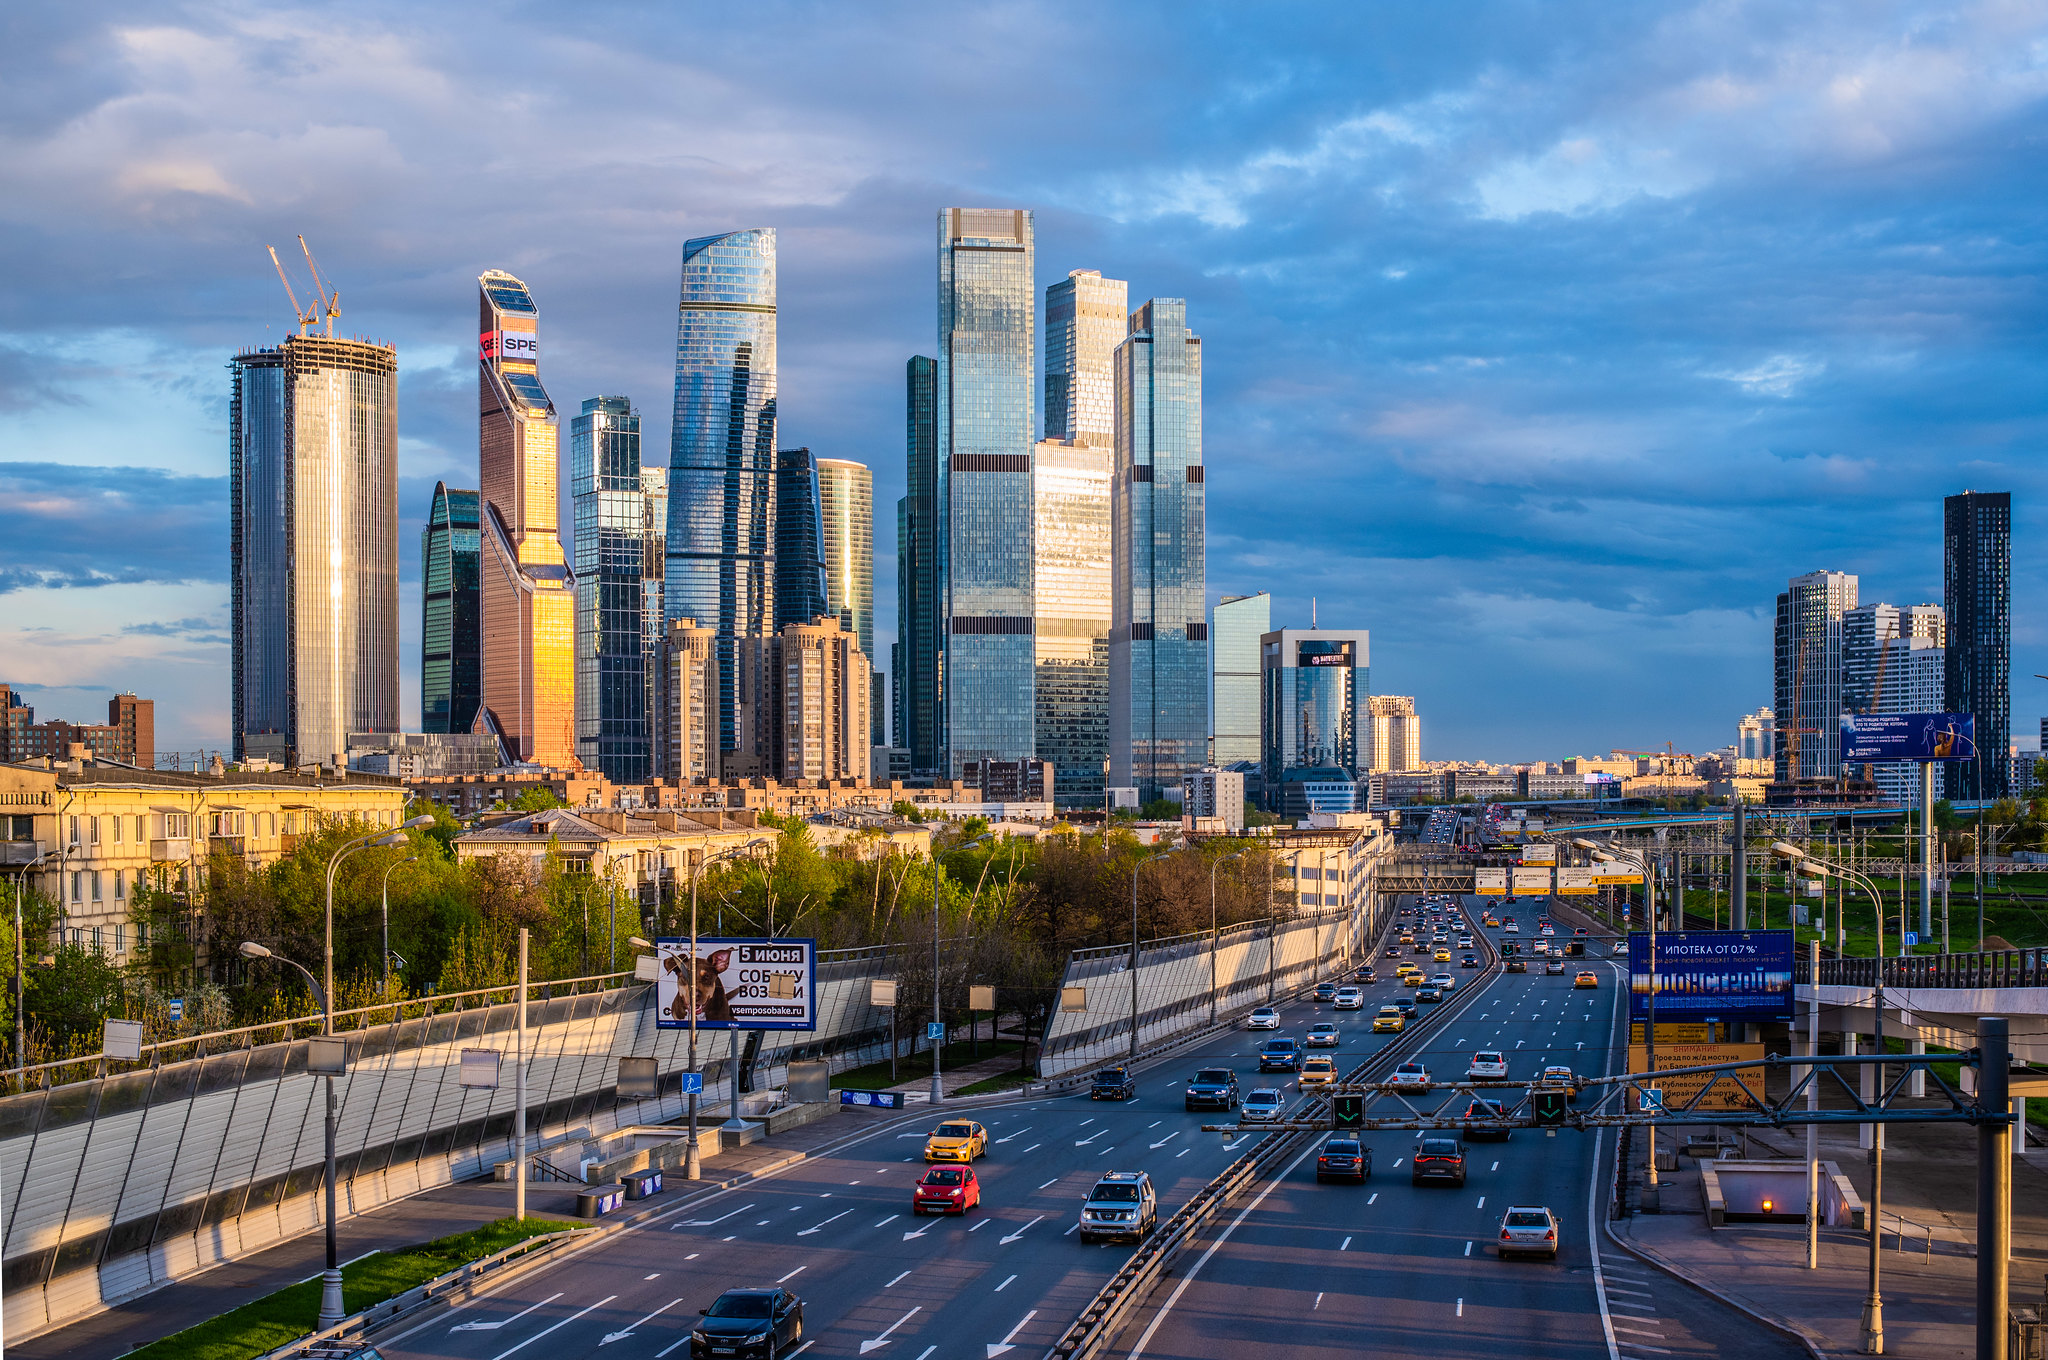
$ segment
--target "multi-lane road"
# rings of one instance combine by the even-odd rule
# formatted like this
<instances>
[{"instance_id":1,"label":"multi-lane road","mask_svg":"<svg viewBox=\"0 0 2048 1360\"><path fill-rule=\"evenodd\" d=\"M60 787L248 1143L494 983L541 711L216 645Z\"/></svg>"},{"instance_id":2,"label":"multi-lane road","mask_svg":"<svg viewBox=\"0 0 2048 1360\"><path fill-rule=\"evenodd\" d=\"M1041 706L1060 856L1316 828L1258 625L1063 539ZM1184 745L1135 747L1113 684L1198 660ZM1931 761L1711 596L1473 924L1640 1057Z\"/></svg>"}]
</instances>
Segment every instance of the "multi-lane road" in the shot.
<instances>
[{"instance_id":1,"label":"multi-lane road","mask_svg":"<svg viewBox=\"0 0 2048 1360\"><path fill-rule=\"evenodd\" d=\"M1073 1234L1082 1198L1104 1170L1147 1170L1159 1188L1162 1221L1247 1147L1246 1139L1198 1132L1220 1116L1184 1111L1182 1082L1198 1066L1233 1066L1244 1090L1280 1082L1255 1072L1263 1032L1228 1032L1142 1071L1135 1100L1092 1103L1085 1094L959 1111L989 1126L993 1145L980 1164L984 1206L964 1217L914 1219L908 1207L932 1113L926 1110L864 1130L776 1175L684 1205L378 1345L390 1360L478 1360L687 1357L696 1312L729 1286L782 1283L805 1300L804 1354L910 1360L1042 1356L1130 1251L1126 1245L1081 1245ZM1405 1161L1416 1134L1372 1133L1376 1174L1365 1186L1314 1184L1313 1154L1226 1211L1108 1353L1170 1357L1237 1356L1248 1343L1271 1353L1469 1354L1479 1339L1529 1354L1662 1360L1666 1354L1795 1354L1768 1334L1749 1350L1733 1343L1737 1314L1594 1250L1600 1135L1517 1133L1508 1142L1471 1144L1464 1189L1411 1188ZM1604 1073L1615 1053L1618 991L1605 961L1599 990L1573 991L1570 976L1458 972L1477 997L1407 1034L1372 1034L1371 1016L1395 991L1388 965L1361 1012L1295 1000L1282 1006L1282 1033L1298 1037L1318 1019L1339 1025L1341 1071L1390 1045L1421 1051L1438 1079L1460 1077L1473 1047L1503 1048L1518 1078L1551 1061ZM1507 1203L1548 1203L1565 1221L1564 1253L1557 1264L1496 1261L1489 1245Z\"/></svg>"}]
</instances>

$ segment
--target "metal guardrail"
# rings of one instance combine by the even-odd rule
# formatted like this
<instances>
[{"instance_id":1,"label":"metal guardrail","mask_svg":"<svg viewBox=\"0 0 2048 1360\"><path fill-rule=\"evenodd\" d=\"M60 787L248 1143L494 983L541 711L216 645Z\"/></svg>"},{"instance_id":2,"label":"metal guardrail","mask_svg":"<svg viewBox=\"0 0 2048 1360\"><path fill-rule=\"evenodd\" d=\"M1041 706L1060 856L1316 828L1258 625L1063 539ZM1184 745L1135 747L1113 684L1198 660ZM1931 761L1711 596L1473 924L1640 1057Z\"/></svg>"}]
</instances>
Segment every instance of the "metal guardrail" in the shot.
<instances>
[{"instance_id":1,"label":"metal guardrail","mask_svg":"<svg viewBox=\"0 0 2048 1360\"><path fill-rule=\"evenodd\" d=\"M1858 987L1973 989L2048 986L2048 948L2037 948L1889 958L1823 958L1819 964L1819 984ZM1813 982L1811 961L1799 959L1794 964L1794 983Z\"/></svg>"}]
</instances>

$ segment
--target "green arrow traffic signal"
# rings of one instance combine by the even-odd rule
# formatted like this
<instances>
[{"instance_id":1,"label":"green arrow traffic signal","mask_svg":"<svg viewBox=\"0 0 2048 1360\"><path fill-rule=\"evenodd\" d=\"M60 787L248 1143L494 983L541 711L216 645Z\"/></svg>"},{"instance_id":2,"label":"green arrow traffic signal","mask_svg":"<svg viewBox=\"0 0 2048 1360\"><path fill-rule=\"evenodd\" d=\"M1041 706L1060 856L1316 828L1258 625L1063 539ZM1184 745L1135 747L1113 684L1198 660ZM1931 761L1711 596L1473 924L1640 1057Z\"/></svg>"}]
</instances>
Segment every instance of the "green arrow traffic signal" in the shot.
<instances>
[{"instance_id":1,"label":"green arrow traffic signal","mask_svg":"<svg viewBox=\"0 0 2048 1360\"><path fill-rule=\"evenodd\" d=\"M1540 1090L1532 1092L1530 1098L1533 1117L1536 1126L1557 1126L1565 1123L1567 1112L1567 1094L1559 1090Z\"/></svg>"},{"instance_id":2,"label":"green arrow traffic signal","mask_svg":"<svg viewBox=\"0 0 2048 1360\"><path fill-rule=\"evenodd\" d=\"M1336 1095L1332 1101L1333 1130L1362 1130L1364 1098L1358 1095Z\"/></svg>"}]
</instances>

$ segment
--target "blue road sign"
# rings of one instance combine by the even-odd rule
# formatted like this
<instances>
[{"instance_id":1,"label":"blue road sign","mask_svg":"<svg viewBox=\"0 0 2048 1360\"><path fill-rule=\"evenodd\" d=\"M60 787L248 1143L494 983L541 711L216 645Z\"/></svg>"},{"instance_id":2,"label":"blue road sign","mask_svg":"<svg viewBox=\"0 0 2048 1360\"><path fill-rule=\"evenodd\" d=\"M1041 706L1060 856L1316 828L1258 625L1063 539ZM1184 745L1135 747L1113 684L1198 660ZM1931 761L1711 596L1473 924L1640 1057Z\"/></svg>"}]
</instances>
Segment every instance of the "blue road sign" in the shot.
<instances>
[{"instance_id":1,"label":"blue road sign","mask_svg":"<svg viewBox=\"0 0 2048 1360\"><path fill-rule=\"evenodd\" d=\"M1920 942L1918 932L1913 931L1909 931L1904 934L1904 945L1909 948L1917 946Z\"/></svg>"},{"instance_id":2,"label":"blue road sign","mask_svg":"<svg viewBox=\"0 0 2048 1360\"><path fill-rule=\"evenodd\" d=\"M1662 1088L1654 1087L1641 1088L1641 1112L1650 1115L1662 1115L1665 1111Z\"/></svg>"},{"instance_id":3,"label":"blue road sign","mask_svg":"<svg viewBox=\"0 0 2048 1360\"><path fill-rule=\"evenodd\" d=\"M889 1091L871 1091L843 1089L841 1093L841 1105L896 1109L904 1108L904 1093Z\"/></svg>"},{"instance_id":4,"label":"blue road sign","mask_svg":"<svg viewBox=\"0 0 2048 1360\"><path fill-rule=\"evenodd\" d=\"M926 1038L932 1040L941 1040L944 1036L944 1025L940 1022L927 1022L926 1029Z\"/></svg>"},{"instance_id":5,"label":"blue road sign","mask_svg":"<svg viewBox=\"0 0 2048 1360\"><path fill-rule=\"evenodd\" d=\"M681 1073L681 1094L701 1094L703 1089L703 1077L701 1073L695 1072Z\"/></svg>"}]
</instances>

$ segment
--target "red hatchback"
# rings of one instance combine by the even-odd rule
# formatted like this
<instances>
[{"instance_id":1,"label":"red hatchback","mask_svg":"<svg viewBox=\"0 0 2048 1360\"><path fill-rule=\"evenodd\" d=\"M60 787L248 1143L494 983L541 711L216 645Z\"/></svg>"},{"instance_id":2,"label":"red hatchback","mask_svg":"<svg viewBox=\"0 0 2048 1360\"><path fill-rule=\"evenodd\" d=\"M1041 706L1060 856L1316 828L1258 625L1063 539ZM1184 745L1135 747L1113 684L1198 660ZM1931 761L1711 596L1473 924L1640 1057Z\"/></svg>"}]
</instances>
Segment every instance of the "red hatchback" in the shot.
<instances>
[{"instance_id":1,"label":"red hatchback","mask_svg":"<svg viewBox=\"0 0 2048 1360\"><path fill-rule=\"evenodd\" d=\"M919 1215L930 1212L963 1214L980 1203L980 1191L978 1178L971 1166L941 1165L932 1167L916 1185L913 1197L913 1213Z\"/></svg>"}]
</instances>

